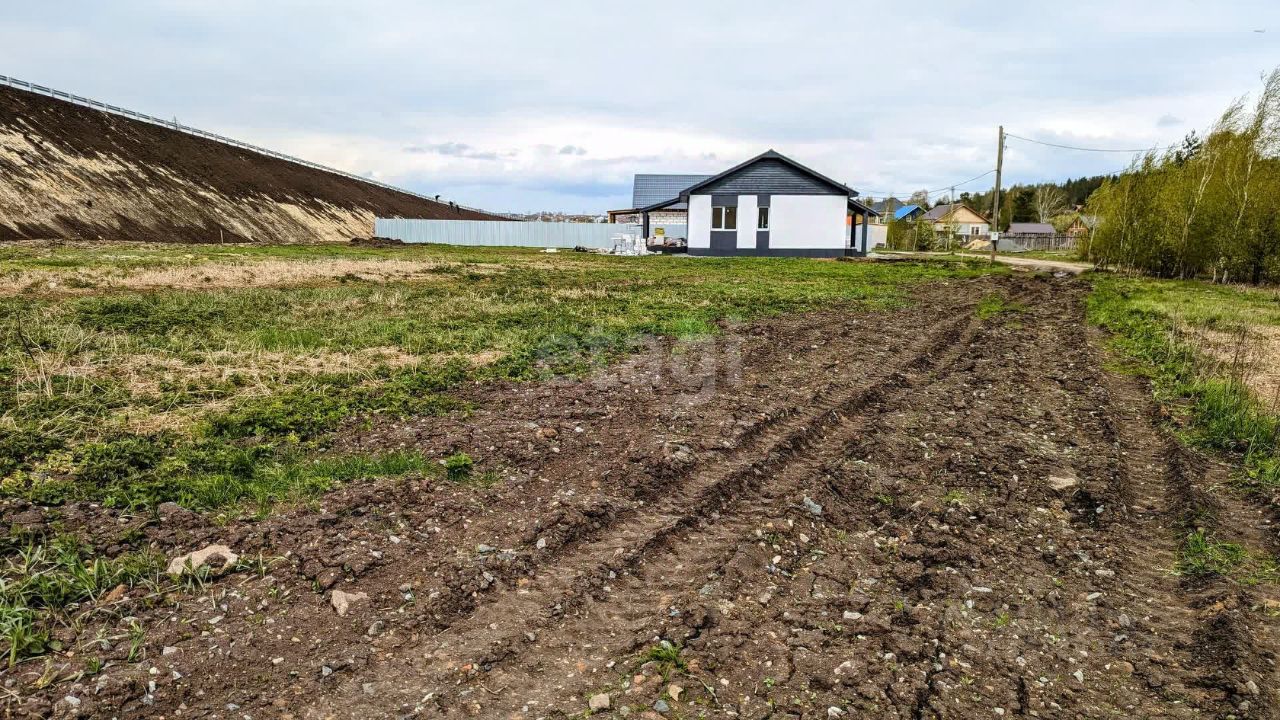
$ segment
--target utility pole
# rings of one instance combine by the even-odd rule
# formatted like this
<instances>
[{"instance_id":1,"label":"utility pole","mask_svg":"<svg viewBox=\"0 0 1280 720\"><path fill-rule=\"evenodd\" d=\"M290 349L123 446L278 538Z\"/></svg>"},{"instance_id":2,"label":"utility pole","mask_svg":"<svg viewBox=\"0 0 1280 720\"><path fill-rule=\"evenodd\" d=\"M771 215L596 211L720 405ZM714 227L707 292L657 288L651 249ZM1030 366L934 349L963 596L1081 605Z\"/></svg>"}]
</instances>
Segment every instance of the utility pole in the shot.
<instances>
[{"instance_id":1,"label":"utility pole","mask_svg":"<svg viewBox=\"0 0 1280 720\"><path fill-rule=\"evenodd\" d=\"M991 247L990 256L990 262L994 265L996 256L996 248L999 236L1000 200L1002 173L1003 151L1005 145L1003 126L1001 125L998 132L998 142L993 212L992 225L990 232Z\"/></svg>"},{"instance_id":2,"label":"utility pole","mask_svg":"<svg viewBox=\"0 0 1280 720\"><path fill-rule=\"evenodd\" d=\"M954 228L954 220L956 200L955 187L953 184L950 189L950 196L949 200L950 204L950 213L953 219L952 228ZM947 251L951 252L951 244L955 233L953 232L948 232L947 247Z\"/></svg>"}]
</instances>

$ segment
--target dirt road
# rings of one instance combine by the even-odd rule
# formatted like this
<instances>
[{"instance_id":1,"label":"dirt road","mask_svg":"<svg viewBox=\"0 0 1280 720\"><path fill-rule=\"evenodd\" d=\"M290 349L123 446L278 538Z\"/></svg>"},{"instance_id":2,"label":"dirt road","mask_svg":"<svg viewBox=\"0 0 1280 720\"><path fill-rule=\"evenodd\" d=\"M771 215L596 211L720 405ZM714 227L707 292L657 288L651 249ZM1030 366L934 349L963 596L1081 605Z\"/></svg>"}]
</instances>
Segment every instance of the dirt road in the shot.
<instances>
[{"instance_id":1,"label":"dirt road","mask_svg":"<svg viewBox=\"0 0 1280 720\"><path fill-rule=\"evenodd\" d=\"M1201 488L1223 472L1188 454L1156 428L1152 406L1137 380L1105 373L1100 349L1082 319L1083 282L1007 276L934 284L920 290L909 308L873 313L827 312L727 327L722 338L690 346L650 348L613 372L579 381L473 386L467 392L476 409L469 417L352 423L341 447L418 446L436 453L465 451L480 462L473 483L417 480L346 488L322 504L263 522L216 527L178 513L145 531L177 548L224 540L247 556L288 556L283 562L215 580L198 600L136 612L151 623L147 660L39 694L19 711L142 717L560 717L584 714L594 701L604 716L899 718L1100 717L1277 717L1274 619L1256 611L1261 595L1221 579L1191 584L1172 573L1186 518L1208 506ZM1023 310L980 319L978 302L995 293ZM340 618L329 603L331 590L368 594Z\"/></svg>"}]
</instances>

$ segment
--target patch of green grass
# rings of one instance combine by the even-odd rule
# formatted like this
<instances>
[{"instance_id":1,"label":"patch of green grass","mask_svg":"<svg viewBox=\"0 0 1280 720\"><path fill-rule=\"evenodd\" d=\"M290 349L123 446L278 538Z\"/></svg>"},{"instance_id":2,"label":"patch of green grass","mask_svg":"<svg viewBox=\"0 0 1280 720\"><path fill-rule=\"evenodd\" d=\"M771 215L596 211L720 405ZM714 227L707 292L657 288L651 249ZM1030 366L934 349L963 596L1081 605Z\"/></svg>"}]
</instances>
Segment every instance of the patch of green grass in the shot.
<instances>
[{"instance_id":1,"label":"patch of green grass","mask_svg":"<svg viewBox=\"0 0 1280 720\"><path fill-rule=\"evenodd\" d=\"M976 310L977 317L982 320L987 320L1003 314L1024 312L1026 308L1021 304L1010 300L1000 295L987 295L981 299Z\"/></svg>"},{"instance_id":2,"label":"patch of green grass","mask_svg":"<svg viewBox=\"0 0 1280 720\"><path fill-rule=\"evenodd\" d=\"M28 538L9 548L0 571L0 644L0 652L11 667L23 658L40 654L50 647L49 632L51 619L68 605L93 600L121 583L129 587L148 582L159 582L164 559L149 552L133 553L110 559L99 556L72 536L57 536L52 538ZM16 540L10 539L5 543L14 544Z\"/></svg>"},{"instance_id":3,"label":"patch of green grass","mask_svg":"<svg viewBox=\"0 0 1280 720\"><path fill-rule=\"evenodd\" d=\"M1243 546L1233 543L1219 541L1209 536L1200 528L1186 536L1181 549L1177 570L1179 574L1196 577L1213 574L1230 575L1236 568L1247 560L1248 555Z\"/></svg>"},{"instance_id":4,"label":"patch of green grass","mask_svg":"<svg viewBox=\"0 0 1280 720\"><path fill-rule=\"evenodd\" d=\"M473 459L465 452L460 452L450 456L443 461L443 465L448 479L454 482L463 482L469 479L472 474L474 463Z\"/></svg>"},{"instance_id":5,"label":"patch of green grass","mask_svg":"<svg viewBox=\"0 0 1280 720\"><path fill-rule=\"evenodd\" d=\"M462 380L525 379L591 371L637 349L647 334L691 339L715 333L722 318L744 319L831 306L878 308L900 305L912 284L975 276L990 271L983 266L954 263L886 265L785 259L614 258L583 254L545 254L521 249L424 246L390 250L336 246L218 247L167 246L73 247L0 251L0 272L76 270L85 267L126 275L141 268L281 260L395 259L441 263L428 279L383 283L317 282L291 287L95 291L87 295L38 294L0 300L0 491L46 502L89 497L140 508L166 498L210 507L264 494L242 487L256 464L297 466L296 455L318 452L344 420L360 416L438 414L466 408L448 395ZM417 359L417 365L365 364L354 355L343 368L316 372L303 369L317 353L346 354L377 350ZM136 419L176 417L164 432L137 433ZM467 359L486 352L496 359L478 364ZM183 375L184 366L208 369Z\"/></svg>"},{"instance_id":6,"label":"patch of green grass","mask_svg":"<svg viewBox=\"0 0 1280 720\"><path fill-rule=\"evenodd\" d=\"M1246 585L1280 582L1280 566L1274 557L1253 552L1239 544L1219 540L1201 529L1197 529L1186 536L1180 549L1176 572L1181 575L1192 577L1219 575L1233 578Z\"/></svg>"},{"instance_id":7,"label":"patch of green grass","mask_svg":"<svg viewBox=\"0 0 1280 720\"><path fill-rule=\"evenodd\" d=\"M1204 357L1182 334L1179 325L1190 323L1206 327L1221 326L1229 318L1249 317L1251 322L1269 322L1272 302L1260 291L1231 289L1198 282L1152 280L1097 276L1088 303L1088 318L1113 333L1109 343L1122 360L1124 370L1148 377L1158 400L1171 407L1182 438L1194 446L1230 453L1241 462L1243 484L1257 488L1280 486L1280 418L1237 377L1223 377L1223 366ZM1280 577L1275 558L1262 557L1241 544L1221 540L1199 526L1185 535L1175 571L1186 576L1226 575L1246 583L1276 582ZM1188 301L1199 305L1192 310L1185 305Z\"/></svg>"},{"instance_id":8,"label":"patch of green grass","mask_svg":"<svg viewBox=\"0 0 1280 720\"><path fill-rule=\"evenodd\" d=\"M676 671L683 672L687 670L687 665L681 655L681 648L667 640L663 640L651 647L642 657L642 661L651 661L655 663L659 672L664 679L668 679L671 673Z\"/></svg>"}]
</instances>

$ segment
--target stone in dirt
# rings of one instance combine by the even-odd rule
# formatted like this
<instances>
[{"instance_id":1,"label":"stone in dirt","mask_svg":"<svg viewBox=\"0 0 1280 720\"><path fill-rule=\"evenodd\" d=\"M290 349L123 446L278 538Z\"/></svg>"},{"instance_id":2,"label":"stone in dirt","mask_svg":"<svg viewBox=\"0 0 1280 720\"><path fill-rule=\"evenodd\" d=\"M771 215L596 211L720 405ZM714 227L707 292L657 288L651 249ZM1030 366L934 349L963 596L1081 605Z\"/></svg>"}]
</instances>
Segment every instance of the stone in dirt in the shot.
<instances>
[{"instance_id":1,"label":"stone in dirt","mask_svg":"<svg viewBox=\"0 0 1280 720\"><path fill-rule=\"evenodd\" d=\"M592 696L589 700L589 710L596 712L609 709L611 704L611 699L608 693L600 693Z\"/></svg>"},{"instance_id":2,"label":"stone in dirt","mask_svg":"<svg viewBox=\"0 0 1280 720\"><path fill-rule=\"evenodd\" d=\"M330 602L339 616L345 616L353 603L364 601L368 599L368 594L364 592L349 593L341 590L332 590L330 597Z\"/></svg>"},{"instance_id":3,"label":"stone in dirt","mask_svg":"<svg viewBox=\"0 0 1280 720\"><path fill-rule=\"evenodd\" d=\"M676 701L680 701L680 695L684 692L684 688L675 684L670 684L668 687L667 692L671 699Z\"/></svg>"},{"instance_id":4,"label":"stone in dirt","mask_svg":"<svg viewBox=\"0 0 1280 720\"><path fill-rule=\"evenodd\" d=\"M809 513L815 516L821 516L823 513L823 509L822 505L816 502L806 495L803 499L803 505Z\"/></svg>"},{"instance_id":5,"label":"stone in dirt","mask_svg":"<svg viewBox=\"0 0 1280 720\"><path fill-rule=\"evenodd\" d=\"M123 598L127 589L124 584L119 584L114 588L101 599L102 604L113 603Z\"/></svg>"},{"instance_id":6,"label":"stone in dirt","mask_svg":"<svg viewBox=\"0 0 1280 720\"><path fill-rule=\"evenodd\" d=\"M194 552L181 556L172 559L166 572L171 575L181 575L190 571L196 571L203 567L209 566L214 574L221 574L234 569L239 559L239 555L234 552L227 546L219 544L214 544Z\"/></svg>"},{"instance_id":7,"label":"stone in dirt","mask_svg":"<svg viewBox=\"0 0 1280 720\"><path fill-rule=\"evenodd\" d=\"M1073 473L1063 471L1048 476L1048 484L1050 488L1056 492L1062 492L1073 488L1079 484L1079 480Z\"/></svg>"}]
</instances>

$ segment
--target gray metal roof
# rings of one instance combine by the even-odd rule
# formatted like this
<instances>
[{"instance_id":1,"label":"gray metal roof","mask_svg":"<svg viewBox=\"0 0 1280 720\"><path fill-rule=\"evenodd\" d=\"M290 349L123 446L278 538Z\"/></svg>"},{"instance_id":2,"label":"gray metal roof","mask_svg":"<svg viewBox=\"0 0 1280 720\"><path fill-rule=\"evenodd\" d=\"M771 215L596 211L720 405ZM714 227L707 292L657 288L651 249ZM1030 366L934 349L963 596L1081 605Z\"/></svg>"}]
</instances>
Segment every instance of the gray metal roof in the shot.
<instances>
[{"instance_id":1,"label":"gray metal roof","mask_svg":"<svg viewBox=\"0 0 1280 720\"><path fill-rule=\"evenodd\" d=\"M924 216L925 219L932 221L938 221L942 219L951 212L953 205L949 204L939 204L928 211Z\"/></svg>"},{"instance_id":2,"label":"gray metal roof","mask_svg":"<svg viewBox=\"0 0 1280 720\"><path fill-rule=\"evenodd\" d=\"M682 191L713 176L709 175L678 174L636 174L634 179L632 208L643 208L678 197Z\"/></svg>"}]
</instances>

